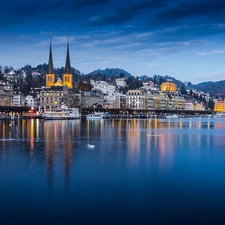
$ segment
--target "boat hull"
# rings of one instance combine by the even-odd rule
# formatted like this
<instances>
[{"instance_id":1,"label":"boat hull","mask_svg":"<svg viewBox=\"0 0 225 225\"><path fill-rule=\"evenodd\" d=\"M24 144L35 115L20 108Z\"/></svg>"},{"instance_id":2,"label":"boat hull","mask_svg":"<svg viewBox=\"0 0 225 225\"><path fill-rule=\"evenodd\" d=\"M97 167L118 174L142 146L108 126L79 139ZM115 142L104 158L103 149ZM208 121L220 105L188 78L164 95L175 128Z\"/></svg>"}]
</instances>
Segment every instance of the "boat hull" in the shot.
<instances>
[{"instance_id":1,"label":"boat hull","mask_svg":"<svg viewBox=\"0 0 225 225\"><path fill-rule=\"evenodd\" d=\"M58 120L75 119L80 119L81 117L80 113L79 115L79 110L77 109L75 110L61 110L51 111L47 111L42 114L42 118L44 119L51 120Z\"/></svg>"},{"instance_id":2,"label":"boat hull","mask_svg":"<svg viewBox=\"0 0 225 225\"><path fill-rule=\"evenodd\" d=\"M82 117L80 116L67 116L69 117L65 116L42 116L43 119L52 120L64 120L75 119L79 119Z\"/></svg>"},{"instance_id":3,"label":"boat hull","mask_svg":"<svg viewBox=\"0 0 225 225\"><path fill-rule=\"evenodd\" d=\"M86 119L103 119L103 114L88 114L87 116L86 114Z\"/></svg>"}]
</instances>

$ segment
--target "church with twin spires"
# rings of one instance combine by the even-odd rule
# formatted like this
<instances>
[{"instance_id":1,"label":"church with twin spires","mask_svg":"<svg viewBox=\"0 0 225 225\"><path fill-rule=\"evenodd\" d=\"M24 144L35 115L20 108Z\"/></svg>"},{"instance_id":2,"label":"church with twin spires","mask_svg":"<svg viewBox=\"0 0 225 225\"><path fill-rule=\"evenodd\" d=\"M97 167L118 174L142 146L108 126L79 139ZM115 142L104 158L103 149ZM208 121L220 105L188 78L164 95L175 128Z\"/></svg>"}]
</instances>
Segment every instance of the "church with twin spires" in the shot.
<instances>
[{"instance_id":1,"label":"church with twin spires","mask_svg":"<svg viewBox=\"0 0 225 225\"><path fill-rule=\"evenodd\" d=\"M67 86L67 87L72 89L73 87L73 76L71 72L70 58L69 51L69 40L67 43L67 50L65 67L63 75L63 79L62 81L60 80L56 81L53 64L52 50L52 46L51 39L50 40L50 50L49 55L48 70L46 74L46 87L61 86Z\"/></svg>"}]
</instances>

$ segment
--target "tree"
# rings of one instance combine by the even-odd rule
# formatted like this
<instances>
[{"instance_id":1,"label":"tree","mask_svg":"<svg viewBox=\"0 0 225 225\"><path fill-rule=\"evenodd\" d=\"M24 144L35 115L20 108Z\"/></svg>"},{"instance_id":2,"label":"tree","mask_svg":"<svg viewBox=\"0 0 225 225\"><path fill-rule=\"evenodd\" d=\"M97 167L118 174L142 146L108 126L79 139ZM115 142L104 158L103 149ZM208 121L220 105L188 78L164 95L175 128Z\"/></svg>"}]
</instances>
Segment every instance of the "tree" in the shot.
<instances>
[{"instance_id":1,"label":"tree","mask_svg":"<svg viewBox=\"0 0 225 225\"><path fill-rule=\"evenodd\" d=\"M156 80L156 76L155 74L153 81L154 84L158 85L159 83L157 79Z\"/></svg>"},{"instance_id":2,"label":"tree","mask_svg":"<svg viewBox=\"0 0 225 225\"><path fill-rule=\"evenodd\" d=\"M0 74L0 79L2 82L5 78L4 79L4 75L1 71Z\"/></svg>"},{"instance_id":3,"label":"tree","mask_svg":"<svg viewBox=\"0 0 225 225\"><path fill-rule=\"evenodd\" d=\"M164 80L161 76L159 79L159 85L160 85L165 82L165 78Z\"/></svg>"},{"instance_id":4,"label":"tree","mask_svg":"<svg viewBox=\"0 0 225 225\"><path fill-rule=\"evenodd\" d=\"M208 107L209 109L214 110L214 102L212 98L209 99Z\"/></svg>"},{"instance_id":5,"label":"tree","mask_svg":"<svg viewBox=\"0 0 225 225\"><path fill-rule=\"evenodd\" d=\"M86 84L81 81L80 81L78 85L78 90L85 91L91 91L92 87L90 84Z\"/></svg>"},{"instance_id":6,"label":"tree","mask_svg":"<svg viewBox=\"0 0 225 225\"><path fill-rule=\"evenodd\" d=\"M84 85L84 84L81 80L78 85L78 90L82 90L81 91L85 90Z\"/></svg>"},{"instance_id":7,"label":"tree","mask_svg":"<svg viewBox=\"0 0 225 225\"><path fill-rule=\"evenodd\" d=\"M119 76L120 78L124 78L125 76L125 74L124 73L120 73Z\"/></svg>"},{"instance_id":8,"label":"tree","mask_svg":"<svg viewBox=\"0 0 225 225\"><path fill-rule=\"evenodd\" d=\"M112 74L110 78L111 82L114 82L115 80L115 76L113 75Z\"/></svg>"},{"instance_id":9,"label":"tree","mask_svg":"<svg viewBox=\"0 0 225 225\"><path fill-rule=\"evenodd\" d=\"M185 85L183 84L180 90L180 91L182 95L186 95L187 93L186 88L185 90Z\"/></svg>"}]
</instances>

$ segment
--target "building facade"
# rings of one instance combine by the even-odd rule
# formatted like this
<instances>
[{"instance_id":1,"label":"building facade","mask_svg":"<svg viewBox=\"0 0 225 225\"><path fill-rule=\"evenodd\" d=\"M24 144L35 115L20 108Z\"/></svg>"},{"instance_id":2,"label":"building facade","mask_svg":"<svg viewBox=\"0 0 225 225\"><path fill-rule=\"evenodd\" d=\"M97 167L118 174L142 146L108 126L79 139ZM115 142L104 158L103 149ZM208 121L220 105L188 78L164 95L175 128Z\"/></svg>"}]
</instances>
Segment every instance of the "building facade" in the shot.
<instances>
[{"instance_id":1,"label":"building facade","mask_svg":"<svg viewBox=\"0 0 225 225\"><path fill-rule=\"evenodd\" d=\"M176 84L175 84L171 82L165 82L161 84L161 91L166 92L176 92L177 89Z\"/></svg>"},{"instance_id":2,"label":"building facade","mask_svg":"<svg viewBox=\"0 0 225 225\"><path fill-rule=\"evenodd\" d=\"M14 93L12 89L8 88L7 88L3 85L0 84L0 105L3 106L13 106L13 99Z\"/></svg>"},{"instance_id":3,"label":"building facade","mask_svg":"<svg viewBox=\"0 0 225 225\"><path fill-rule=\"evenodd\" d=\"M146 108L145 103L145 94L143 90L128 90L128 92L126 94L126 104L128 108L137 109L144 109Z\"/></svg>"},{"instance_id":4,"label":"building facade","mask_svg":"<svg viewBox=\"0 0 225 225\"><path fill-rule=\"evenodd\" d=\"M217 112L225 112L225 101L223 100L219 100L215 101L214 107L214 111Z\"/></svg>"}]
</instances>

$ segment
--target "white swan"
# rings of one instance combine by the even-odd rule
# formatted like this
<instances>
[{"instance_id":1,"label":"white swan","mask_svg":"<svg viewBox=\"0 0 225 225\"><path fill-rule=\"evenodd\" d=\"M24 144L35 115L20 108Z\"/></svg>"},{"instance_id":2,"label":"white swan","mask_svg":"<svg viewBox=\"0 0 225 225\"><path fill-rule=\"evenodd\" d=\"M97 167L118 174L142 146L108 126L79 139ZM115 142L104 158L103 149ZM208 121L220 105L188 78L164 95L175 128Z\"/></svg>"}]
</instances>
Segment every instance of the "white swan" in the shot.
<instances>
[{"instance_id":1,"label":"white swan","mask_svg":"<svg viewBox=\"0 0 225 225\"><path fill-rule=\"evenodd\" d=\"M95 146L96 145L87 144L88 148L94 148Z\"/></svg>"}]
</instances>

